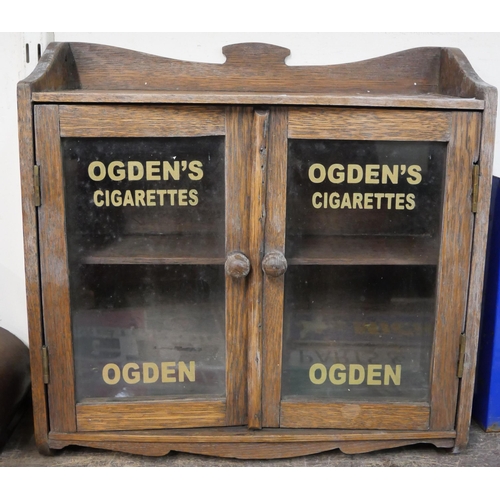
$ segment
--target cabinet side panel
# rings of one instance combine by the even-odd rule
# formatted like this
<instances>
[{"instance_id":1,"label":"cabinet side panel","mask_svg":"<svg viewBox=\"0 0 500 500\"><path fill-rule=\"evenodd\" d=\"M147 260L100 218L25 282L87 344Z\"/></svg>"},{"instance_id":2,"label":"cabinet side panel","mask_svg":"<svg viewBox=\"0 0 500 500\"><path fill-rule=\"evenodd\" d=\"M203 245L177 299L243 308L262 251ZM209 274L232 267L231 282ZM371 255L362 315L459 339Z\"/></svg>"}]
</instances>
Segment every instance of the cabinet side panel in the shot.
<instances>
[{"instance_id":1,"label":"cabinet side panel","mask_svg":"<svg viewBox=\"0 0 500 500\"><path fill-rule=\"evenodd\" d=\"M25 259L26 289L30 352L30 360L35 440L38 447L47 451L48 419L45 386L43 382L43 372L41 351L43 343L43 334L41 318L41 306L38 243L37 211L35 207L33 167L35 163L34 152L33 119L30 96L30 90L27 84L19 83L18 90L19 140L21 176L24 243Z\"/></svg>"},{"instance_id":2,"label":"cabinet side panel","mask_svg":"<svg viewBox=\"0 0 500 500\"><path fill-rule=\"evenodd\" d=\"M436 335L434 349L431 388L431 430L445 430L454 428L458 386L457 369L460 333L463 333L469 278L473 223L473 214L471 208L472 168L477 157L479 133L479 115L472 113L455 113L452 125L452 131L448 152L443 209L443 218L440 261L437 292L438 300L435 329Z\"/></svg>"},{"instance_id":3,"label":"cabinet side panel","mask_svg":"<svg viewBox=\"0 0 500 500\"><path fill-rule=\"evenodd\" d=\"M69 274L65 233L65 213L64 184L59 136L59 116L57 106L35 106L36 148L41 174L41 194L42 202L39 212L40 240L40 264L42 279L42 297L44 326L49 355L50 371L50 382L48 387L50 426L51 430L70 432L76 430L75 411L73 352L72 346L69 289Z\"/></svg>"},{"instance_id":4,"label":"cabinet side panel","mask_svg":"<svg viewBox=\"0 0 500 500\"><path fill-rule=\"evenodd\" d=\"M497 89L488 88L485 98L487 103L483 117L481 129L480 172L477 214L475 218L473 248L469 297L467 309L466 342L463 377L461 381L457 419L457 430L456 449L458 450L464 447L468 441L475 376L482 298L485 258L489 218L490 199L492 179L493 151L495 132L495 122L497 110Z\"/></svg>"}]
</instances>

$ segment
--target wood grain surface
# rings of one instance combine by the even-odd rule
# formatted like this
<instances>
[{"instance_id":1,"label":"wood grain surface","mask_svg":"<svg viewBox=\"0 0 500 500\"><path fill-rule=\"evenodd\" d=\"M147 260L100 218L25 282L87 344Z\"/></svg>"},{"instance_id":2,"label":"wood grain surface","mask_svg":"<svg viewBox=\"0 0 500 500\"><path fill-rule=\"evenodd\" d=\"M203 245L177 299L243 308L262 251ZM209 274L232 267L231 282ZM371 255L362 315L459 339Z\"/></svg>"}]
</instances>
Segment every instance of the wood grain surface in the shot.
<instances>
[{"instance_id":1,"label":"wood grain surface","mask_svg":"<svg viewBox=\"0 0 500 500\"><path fill-rule=\"evenodd\" d=\"M269 110L255 110L253 118L252 135L250 200L249 255L252 271L248 278L249 284L247 299L248 318L248 424L250 429L260 429L262 425L262 408L263 362L262 342L263 322L263 297L262 282L263 272L261 266L264 247L264 231L266 216L265 204L266 200L268 158L269 142Z\"/></svg>"},{"instance_id":2,"label":"wood grain surface","mask_svg":"<svg viewBox=\"0 0 500 500\"><path fill-rule=\"evenodd\" d=\"M249 227L249 172L251 168L250 158L252 130L251 126L253 113L252 109L243 107L236 107L227 109L226 163L226 256L237 251L250 258ZM247 408L248 384L247 379L248 311L246 305L248 285L248 278L236 279L226 275L226 357L227 425L240 425L248 423Z\"/></svg>"},{"instance_id":3,"label":"wood grain surface","mask_svg":"<svg viewBox=\"0 0 500 500\"><path fill-rule=\"evenodd\" d=\"M445 112L424 110L361 109L323 108L309 108L290 108L289 113L288 133L290 138L297 139L321 139L350 140L434 141L448 141L450 126L450 114Z\"/></svg>"},{"instance_id":4,"label":"wood grain surface","mask_svg":"<svg viewBox=\"0 0 500 500\"><path fill-rule=\"evenodd\" d=\"M474 220L471 202L472 168L478 156L479 142L480 118L478 114L457 112L453 117L452 133L448 149L443 206L443 223L441 237L441 253L438 275L437 302L433 359L431 374L431 428L441 430L454 428L458 386L457 372L460 334L464 332L465 326L466 303L468 293L473 224Z\"/></svg>"},{"instance_id":5,"label":"wood grain surface","mask_svg":"<svg viewBox=\"0 0 500 500\"><path fill-rule=\"evenodd\" d=\"M309 428L364 429L391 429L424 430L429 429L429 421L430 409L428 404L382 403L330 403L308 402L282 401L280 422L282 427L301 428Z\"/></svg>"},{"instance_id":6,"label":"wood grain surface","mask_svg":"<svg viewBox=\"0 0 500 500\"><path fill-rule=\"evenodd\" d=\"M35 120L37 161L40 167L42 205L39 209L39 226L40 262L44 328L49 357L50 381L48 388L50 424L50 429L62 431L71 431L76 429L75 411L74 375L69 286L69 274L65 226L65 195L61 151L59 145L59 121L58 106L36 106L35 111Z\"/></svg>"},{"instance_id":7,"label":"wood grain surface","mask_svg":"<svg viewBox=\"0 0 500 500\"><path fill-rule=\"evenodd\" d=\"M451 96L444 97L440 94L410 95L402 95L394 94L388 95L365 92L353 95L346 91L340 92L332 88L331 92L320 94L294 91L293 93L269 92L260 93L252 92L226 92L215 91L208 94L201 91L144 91L140 90L130 91L111 90L107 91L79 90L44 92L33 92L33 102L44 103L85 103L102 104L106 103L127 104L201 104L232 105L315 106L330 106L378 108L388 106L395 108L434 109L445 109L483 110L485 105L483 100L470 98L455 98Z\"/></svg>"},{"instance_id":8,"label":"wood grain surface","mask_svg":"<svg viewBox=\"0 0 500 500\"><path fill-rule=\"evenodd\" d=\"M130 105L110 106L87 105L83 106L71 106L61 105L60 110L60 117L61 137L189 137L219 135L225 135L225 108L218 106L207 107L199 106L134 106Z\"/></svg>"},{"instance_id":9,"label":"wood grain surface","mask_svg":"<svg viewBox=\"0 0 500 500\"><path fill-rule=\"evenodd\" d=\"M263 274L263 381L262 394L263 416L263 427L279 427L281 388L284 287L285 275L274 277ZM265 242L264 255L277 251L285 255L286 203L287 175L287 110L283 108L271 108L269 150L267 180L268 191L273 196L266 196Z\"/></svg>"},{"instance_id":10,"label":"wood grain surface","mask_svg":"<svg viewBox=\"0 0 500 500\"><path fill-rule=\"evenodd\" d=\"M136 402L118 401L112 403L78 404L76 408L77 431L126 430L170 428L208 427L215 426L221 426L226 424L226 404L224 400L214 401L200 401L179 400L175 401Z\"/></svg>"}]
</instances>

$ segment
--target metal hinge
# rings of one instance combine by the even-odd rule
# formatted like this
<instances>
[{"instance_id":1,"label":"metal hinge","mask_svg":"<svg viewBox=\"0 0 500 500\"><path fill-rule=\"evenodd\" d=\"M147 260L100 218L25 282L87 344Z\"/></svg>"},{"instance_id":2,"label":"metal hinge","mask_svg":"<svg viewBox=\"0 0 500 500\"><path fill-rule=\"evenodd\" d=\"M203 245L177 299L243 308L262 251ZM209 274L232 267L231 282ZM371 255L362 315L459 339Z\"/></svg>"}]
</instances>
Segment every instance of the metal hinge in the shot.
<instances>
[{"instance_id":1,"label":"metal hinge","mask_svg":"<svg viewBox=\"0 0 500 500\"><path fill-rule=\"evenodd\" d=\"M45 384L49 384L49 367L48 350L47 346L42 346L42 361L43 379L43 383Z\"/></svg>"},{"instance_id":2,"label":"metal hinge","mask_svg":"<svg viewBox=\"0 0 500 500\"><path fill-rule=\"evenodd\" d=\"M475 213L477 212L478 204L479 189L479 185L480 167L478 163L473 164L472 177L472 212Z\"/></svg>"},{"instance_id":3,"label":"metal hinge","mask_svg":"<svg viewBox=\"0 0 500 500\"><path fill-rule=\"evenodd\" d=\"M34 185L34 202L36 207L39 207L41 204L41 198L40 177L40 166L35 164L34 167L33 177Z\"/></svg>"},{"instance_id":4,"label":"metal hinge","mask_svg":"<svg viewBox=\"0 0 500 500\"><path fill-rule=\"evenodd\" d=\"M459 355L458 359L457 376L458 378L462 378L464 369L465 353L466 336L463 332L460 336L459 345Z\"/></svg>"}]
</instances>

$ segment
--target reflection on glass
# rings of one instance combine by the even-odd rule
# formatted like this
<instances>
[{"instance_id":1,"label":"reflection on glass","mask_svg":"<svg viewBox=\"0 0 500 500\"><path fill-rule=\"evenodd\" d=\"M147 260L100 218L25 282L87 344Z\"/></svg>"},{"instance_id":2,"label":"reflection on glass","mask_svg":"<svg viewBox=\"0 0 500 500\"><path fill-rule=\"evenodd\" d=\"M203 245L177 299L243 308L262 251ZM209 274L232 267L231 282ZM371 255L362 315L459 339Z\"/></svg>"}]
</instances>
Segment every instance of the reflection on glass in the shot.
<instances>
[{"instance_id":1,"label":"reflection on glass","mask_svg":"<svg viewBox=\"0 0 500 500\"><path fill-rule=\"evenodd\" d=\"M282 393L284 397L355 401L426 401L429 395L430 360L433 341L443 182L447 144L377 141L289 140L288 156L286 257L290 265L285 276L285 302Z\"/></svg>"},{"instance_id":2,"label":"reflection on glass","mask_svg":"<svg viewBox=\"0 0 500 500\"><path fill-rule=\"evenodd\" d=\"M158 266L82 265L72 280L72 308L77 398L159 396L192 395L225 395L224 276L222 266Z\"/></svg>"},{"instance_id":3,"label":"reflection on glass","mask_svg":"<svg viewBox=\"0 0 500 500\"><path fill-rule=\"evenodd\" d=\"M225 240L224 161L224 137L197 137L197 138L63 139L63 164L65 177L68 249L71 270L70 283L77 401L89 398L220 396L225 395L225 282L223 269Z\"/></svg>"},{"instance_id":4,"label":"reflection on glass","mask_svg":"<svg viewBox=\"0 0 500 500\"><path fill-rule=\"evenodd\" d=\"M336 400L397 400L416 401L427 400L430 362L434 324L435 270L433 266L410 267L377 266L294 266L288 269L286 277L283 370L283 395Z\"/></svg>"}]
</instances>

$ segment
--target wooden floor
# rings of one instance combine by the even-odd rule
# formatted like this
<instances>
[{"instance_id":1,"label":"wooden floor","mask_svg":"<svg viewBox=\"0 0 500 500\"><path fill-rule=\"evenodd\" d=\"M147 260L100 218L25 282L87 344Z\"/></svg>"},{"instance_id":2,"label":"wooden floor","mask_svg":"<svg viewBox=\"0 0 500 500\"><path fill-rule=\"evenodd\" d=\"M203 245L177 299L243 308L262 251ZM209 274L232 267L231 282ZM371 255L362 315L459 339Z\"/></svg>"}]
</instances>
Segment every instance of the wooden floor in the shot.
<instances>
[{"instance_id":1,"label":"wooden floor","mask_svg":"<svg viewBox=\"0 0 500 500\"><path fill-rule=\"evenodd\" d=\"M175 452L160 458L143 457L122 453L78 447L67 447L51 457L41 456L34 445L31 411L27 411L0 453L0 467L246 467L417 467L500 467L500 433L485 433L476 423L472 425L469 444L466 450L459 454L454 454L446 450L438 449L431 445L417 445L395 449L356 455L346 455L337 450L298 458L273 460L244 460L215 458Z\"/></svg>"}]
</instances>

